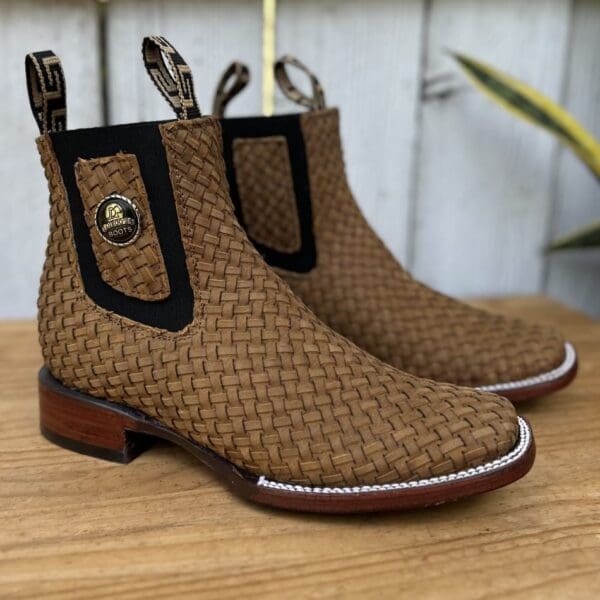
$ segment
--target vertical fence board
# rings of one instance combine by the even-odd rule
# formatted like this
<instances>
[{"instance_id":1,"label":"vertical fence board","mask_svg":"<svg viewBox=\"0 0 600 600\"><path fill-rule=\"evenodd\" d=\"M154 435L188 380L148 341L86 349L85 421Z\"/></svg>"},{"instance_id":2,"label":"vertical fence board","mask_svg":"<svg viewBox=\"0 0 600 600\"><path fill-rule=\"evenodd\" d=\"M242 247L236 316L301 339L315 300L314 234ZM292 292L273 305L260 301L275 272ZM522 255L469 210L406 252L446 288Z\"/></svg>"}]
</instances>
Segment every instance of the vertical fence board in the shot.
<instances>
[{"instance_id":1,"label":"vertical fence board","mask_svg":"<svg viewBox=\"0 0 600 600\"><path fill-rule=\"evenodd\" d=\"M488 62L524 80L555 99L560 95L569 31L570 4L559 0L484 2L476 0L436 0L432 5L428 44L423 115L423 133L419 165L414 271L418 277L449 293L464 295L500 294L539 291L542 285L543 247L546 240L550 212L552 156L555 142L547 135L498 108L471 87L445 52L447 48L464 52Z\"/></svg>"},{"instance_id":2,"label":"vertical fence board","mask_svg":"<svg viewBox=\"0 0 600 600\"><path fill-rule=\"evenodd\" d=\"M5 317L32 317L35 313L38 285L48 231L48 199L47 185L41 168L34 141L38 131L30 111L24 76L24 55L31 51L51 49L60 56L64 67L68 93L68 118L70 127L92 126L100 124L101 115L98 58L98 34L96 6L93 1L61 0L42 2L27 0L8 0L0 3L0 36L7 59L3 63L3 88L5 92L0 107L0 146L3 150L0 162L0 184L4 192L0 238L2 293L0 297L0 316Z\"/></svg>"},{"instance_id":3,"label":"vertical fence board","mask_svg":"<svg viewBox=\"0 0 600 600\"><path fill-rule=\"evenodd\" d=\"M213 93L221 73L232 60L241 59L249 65L254 81L231 105L235 114L258 113L261 108L261 47L262 21L261 2L254 0L208 0L201 2L181 0L119 0L108 5L107 36L109 75L109 115L112 123L173 118L172 112L151 82L143 67L140 48L143 35L162 34L176 46L193 70L196 94L203 113L210 114Z\"/></svg>"},{"instance_id":4,"label":"vertical fence board","mask_svg":"<svg viewBox=\"0 0 600 600\"><path fill-rule=\"evenodd\" d=\"M365 214L394 253L402 260L406 257L410 210L410 177L415 137L418 100L420 53L423 15L423 3L417 0L398 2L391 0L361 1L311 0L300 2L293 0L279 0L278 5L277 34L277 55L288 53L294 54L316 73L324 87L328 106L340 106L342 135L350 183ZM278 93L275 100L278 108L297 110ZM294 76L300 86L306 88L306 82Z\"/></svg>"},{"instance_id":5,"label":"vertical fence board","mask_svg":"<svg viewBox=\"0 0 600 600\"><path fill-rule=\"evenodd\" d=\"M566 94L566 107L596 138L600 138L600 6L596 0L577 0L575 4L573 31ZM552 230L554 236L566 234L593 221L600 221L600 186L598 181L571 152L565 149L560 153L557 188L557 208ZM560 253L549 258L549 269L547 291L565 302L587 311L596 317L600 317L600 249Z\"/></svg>"}]
</instances>

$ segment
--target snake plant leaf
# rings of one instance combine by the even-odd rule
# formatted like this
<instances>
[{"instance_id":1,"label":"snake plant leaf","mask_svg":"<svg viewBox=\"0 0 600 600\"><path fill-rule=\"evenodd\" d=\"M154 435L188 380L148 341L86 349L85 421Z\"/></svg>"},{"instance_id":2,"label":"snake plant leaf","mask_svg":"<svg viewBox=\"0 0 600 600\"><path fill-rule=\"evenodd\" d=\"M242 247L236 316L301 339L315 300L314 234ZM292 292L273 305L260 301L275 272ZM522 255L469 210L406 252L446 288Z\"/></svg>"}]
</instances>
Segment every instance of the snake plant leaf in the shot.
<instances>
[{"instance_id":1,"label":"snake plant leaf","mask_svg":"<svg viewBox=\"0 0 600 600\"><path fill-rule=\"evenodd\" d=\"M589 226L586 227L559 238L550 244L547 250L552 251L568 249L586 248L593 247L600 247L600 221L598 221Z\"/></svg>"},{"instance_id":2,"label":"snake plant leaf","mask_svg":"<svg viewBox=\"0 0 600 600\"><path fill-rule=\"evenodd\" d=\"M530 86L484 63L459 53L451 53L475 85L498 104L523 119L546 129L571 148L590 169L596 177L600 179L600 144L579 122L563 108Z\"/></svg>"}]
</instances>

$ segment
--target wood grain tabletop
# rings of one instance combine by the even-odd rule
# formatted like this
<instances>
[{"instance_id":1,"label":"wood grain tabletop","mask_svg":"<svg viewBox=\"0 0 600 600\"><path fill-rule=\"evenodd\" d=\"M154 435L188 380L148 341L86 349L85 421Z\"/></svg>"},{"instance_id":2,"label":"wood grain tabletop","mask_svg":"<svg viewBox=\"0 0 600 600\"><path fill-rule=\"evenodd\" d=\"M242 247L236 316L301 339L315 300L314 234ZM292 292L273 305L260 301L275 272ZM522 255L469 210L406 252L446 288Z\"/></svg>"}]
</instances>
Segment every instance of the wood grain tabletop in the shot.
<instances>
[{"instance_id":1,"label":"wood grain tabletop","mask_svg":"<svg viewBox=\"0 0 600 600\"><path fill-rule=\"evenodd\" d=\"M351 517L292 514L251 505L229 494L198 462L178 448L161 443L125 467L58 449L41 437L38 431L36 377L41 362L34 322L0 322L0 598L103 598L138 599L171 597L228 598L600 598L600 323L542 297L477 302L494 310L554 324L575 344L580 356L580 372L574 383L564 391L522 405L520 411L532 423L538 447L537 461L529 475L507 488L475 498L436 508L404 513Z\"/></svg>"}]
</instances>

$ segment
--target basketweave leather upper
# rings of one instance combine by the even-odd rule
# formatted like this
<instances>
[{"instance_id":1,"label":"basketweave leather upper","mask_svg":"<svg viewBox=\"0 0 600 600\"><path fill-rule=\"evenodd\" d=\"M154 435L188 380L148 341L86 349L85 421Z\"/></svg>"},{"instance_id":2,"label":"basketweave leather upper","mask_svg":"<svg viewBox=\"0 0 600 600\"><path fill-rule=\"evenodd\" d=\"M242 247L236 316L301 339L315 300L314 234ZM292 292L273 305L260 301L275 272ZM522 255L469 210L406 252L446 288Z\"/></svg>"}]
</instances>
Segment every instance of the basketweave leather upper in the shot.
<instances>
[{"instance_id":1,"label":"basketweave leather upper","mask_svg":"<svg viewBox=\"0 0 600 600\"><path fill-rule=\"evenodd\" d=\"M39 298L39 332L44 362L54 377L70 388L141 410L191 440L213 450L247 472L281 481L318 485L352 485L395 482L443 474L478 465L503 455L516 443L518 422L511 403L495 395L419 379L387 366L323 324L264 262L236 220L226 181L219 122L212 118L197 118L152 125L142 131L157 131L165 154L163 168L172 188L161 200L174 202L178 230L193 298L191 320L179 329L153 326L101 305L103 296L90 286L87 273L96 270L98 279L111 264L101 251L82 260L83 245L94 247L93 221L77 220L78 211L94 211L102 194L132 194L131 178L123 176L123 153L96 157L91 149L82 160L102 159L96 169L77 168L78 158L65 165L65 135L102 137L110 127L88 132L45 132L37 141L50 189L51 227ZM129 296L119 277L105 276L97 286L108 286L127 309L141 305L150 320L167 300L152 297L151 281L140 277L134 289L144 297ZM172 297L183 284L173 279L171 243L161 237L159 220L153 218L150 234L157 244L147 258L150 269L160 250L159 280L166 264L169 287L162 282L158 288ZM142 233L129 247L136 257L150 245L136 246L158 209L152 190L146 188L148 203L140 202ZM68 169L79 169L71 184ZM75 182L82 196L79 208L75 190ZM119 135L138 129L126 126ZM135 184L138 195L145 190Z\"/></svg>"},{"instance_id":2,"label":"basketweave leather upper","mask_svg":"<svg viewBox=\"0 0 600 600\"><path fill-rule=\"evenodd\" d=\"M299 119L307 165L306 176L310 192L311 225L316 257L310 269L291 268L265 253L267 260L320 319L361 347L387 363L420 376L470 386L483 386L519 380L552 370L565 359L564 339L553 329L485 312L441 294L414 279L393 257L363 216L348 186L339 129L339 112L335 109L326 109L322 91L310 99L281 76L289 62L310 74L314 91L316 78L296 59L286 57L276 63L277 78L284 93L293 100L310 108L307 113L277 117L253 118L254 139L244 138L244 119L223 119L226 142L233 145L229 173L239 197L239 210L252 239L259 230L261 247L281 246L282 237L289 239L296 226L297 210L272 210L273 195L270 191L277 181L280 196L286 180L285 160L274 160L276 143L269 133L271 119ZM253 152L238 152L235 145L241 141L253 144ZM287 193L285 206L303 203ZM221 102L221 113L227 103Z\"/></svg>"},{"instance_id":3,"label":"basketweave leather upper","mask_svg":"<svg viewBox=\"0 0 600 600\"><path fill-rule=\"evenodd\" d=\"M329 325L387 363L421 376L463 385L479 386L523 379L556 368L564 359L564 338L551 327L537 325L483 311L439 293L416 280L398 263L365 220L349 189L344 169L339 133L339 119L337 110L303 114L301 121L307 149L313 205L314 227L318 258L316 268L306 275L280 271L295 292Z\"/></svg>"}]
</instances>

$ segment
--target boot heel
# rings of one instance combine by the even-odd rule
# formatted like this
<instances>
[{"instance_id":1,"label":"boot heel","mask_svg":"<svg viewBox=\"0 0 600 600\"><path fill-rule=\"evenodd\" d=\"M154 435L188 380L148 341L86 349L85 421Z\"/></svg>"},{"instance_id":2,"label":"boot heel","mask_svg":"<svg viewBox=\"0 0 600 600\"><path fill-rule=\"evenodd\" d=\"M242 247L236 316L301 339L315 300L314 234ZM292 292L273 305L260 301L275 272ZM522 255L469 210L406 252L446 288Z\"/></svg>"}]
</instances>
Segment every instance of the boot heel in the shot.
<instances>
[{"instance_id":1,"label":"boot heel","mask_svg":"<svg viewBox=\"0 0 600 600\"><path fill-rule=\"evenodd\" d=\"M121 463L128 463L144 451L149 448L153 440L151 436L135 432L137 428L136 421L117 406L111 407L108 403L82 394L64 387L52 377L45 367L39 373L39 393L40 427L42 434L50 441L62 447L84 454Z\"/></svg>"}]
</instances>

